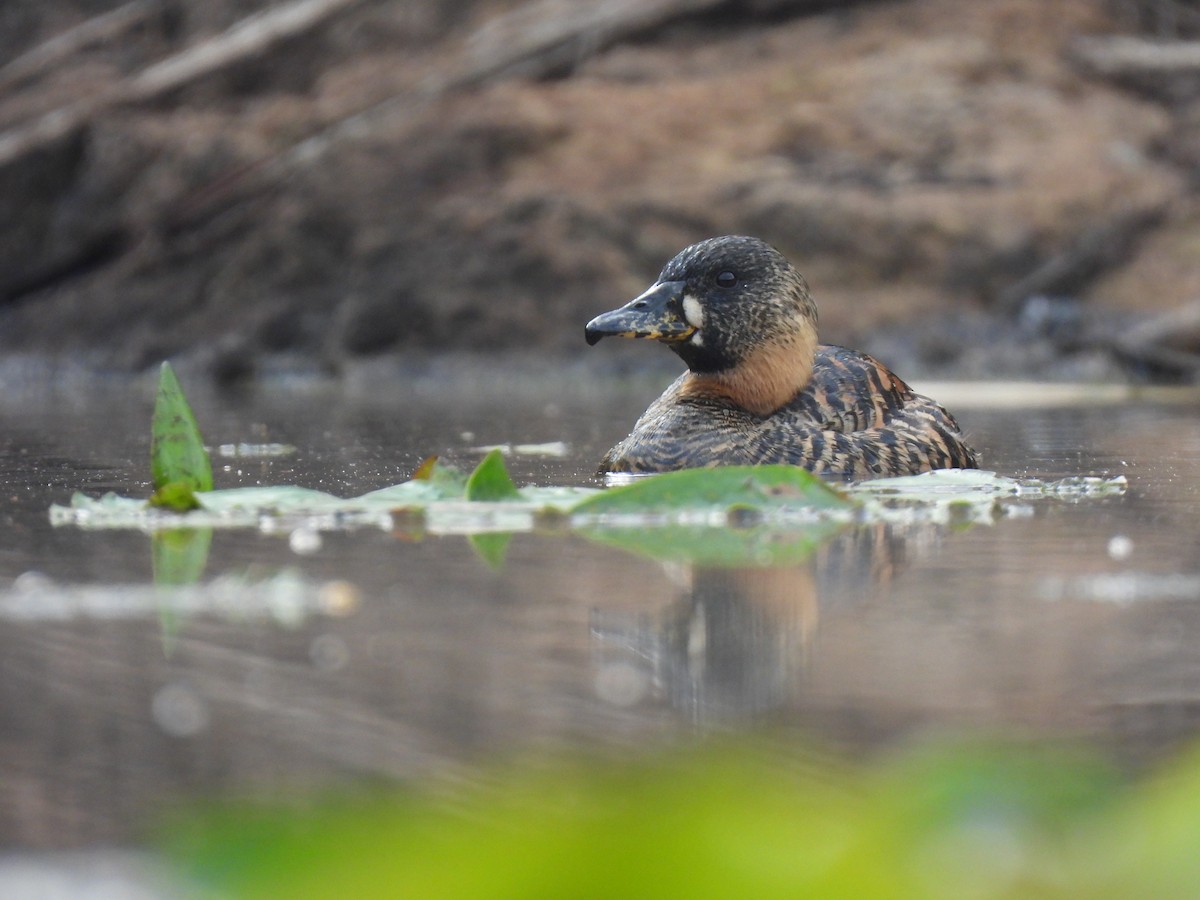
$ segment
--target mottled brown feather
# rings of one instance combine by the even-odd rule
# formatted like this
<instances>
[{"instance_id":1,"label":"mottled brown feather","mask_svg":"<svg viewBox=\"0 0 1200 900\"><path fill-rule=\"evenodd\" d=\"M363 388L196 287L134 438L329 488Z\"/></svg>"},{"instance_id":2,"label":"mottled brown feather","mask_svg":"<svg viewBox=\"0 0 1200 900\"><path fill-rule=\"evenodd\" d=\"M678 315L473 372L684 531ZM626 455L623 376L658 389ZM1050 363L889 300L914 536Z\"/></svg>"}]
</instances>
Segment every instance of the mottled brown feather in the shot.
<instances>
[{"instance_id":1,"label":"mottled brown feather","mask_svg":"<svg viewBox=\"0 0 1200 900\"><path fill-rule=\"evenodd\" d=\"M795 464L824 475L856 480L916 473L939 468L976 466L976 456L963 440L956 422L938 403L912 391L906 383L872 357L840 347L817 344L817 310L804 279L778 251L754 237L728 236L700 242L684 250L665 266L657 284L697 306L693 332L668 344L690 367L640 417L629 436L613 447L601 462L600 472L656 472L707 465L781 463ZM668 303L654 310L656 329L665 321L678 323L679 313ZM604 334L599 325L611 313L588 324L592 342ZM637 317L640 298L617 312Z\"/></svg>"},{"instance_id":2,"label":"mottled brown feather","mask_svg":"<svg viewBox=\"0 0 1200 900\"><path fill-rule=\"evenodd\" d=\"M823 345L817 348L811 380L789 402L771 414L759 415L732 404L726 396L698 393L690 386L691 373L682 374L644 413L629 436L612 448L599 466L601 472L657 472L719 464L793 463L825 476L854 480L914 473L939 468L976 467L976 455L963 441L955 419L934 401L912 391L907 384L874 358L842 347Z\"/></svg>"}]
</instances>

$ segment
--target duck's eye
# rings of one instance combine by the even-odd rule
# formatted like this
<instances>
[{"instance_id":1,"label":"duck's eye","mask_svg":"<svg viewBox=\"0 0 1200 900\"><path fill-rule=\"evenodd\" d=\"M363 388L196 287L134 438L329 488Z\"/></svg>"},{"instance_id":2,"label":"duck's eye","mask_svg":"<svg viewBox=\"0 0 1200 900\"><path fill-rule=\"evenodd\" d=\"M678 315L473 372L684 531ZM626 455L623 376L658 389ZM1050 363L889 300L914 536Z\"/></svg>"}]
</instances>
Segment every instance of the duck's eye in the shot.
<instances>
[{"instance_id":1,"label":"duck's eye","mask_svg":"<svg viewBox=\"0 0 1200 900\"><path fill-rule=\"evenodd\" d=\"M723 289L728 289L734 287L738 282L738 277L734 272L726 270L720 272L716 277L716 284Z\"/></svg>"}]
</instances>

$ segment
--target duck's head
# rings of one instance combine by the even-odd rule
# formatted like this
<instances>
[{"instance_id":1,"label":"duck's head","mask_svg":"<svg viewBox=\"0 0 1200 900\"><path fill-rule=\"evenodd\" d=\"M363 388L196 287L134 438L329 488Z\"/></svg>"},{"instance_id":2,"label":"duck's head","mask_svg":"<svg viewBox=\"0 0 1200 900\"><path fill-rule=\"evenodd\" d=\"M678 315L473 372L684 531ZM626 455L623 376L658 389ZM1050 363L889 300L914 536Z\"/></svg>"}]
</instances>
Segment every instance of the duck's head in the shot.
<instances>
[{"instance_id":1,"label":"duck's head","mask_svg":"<svg viewBox=\"0 0 1200 900\"><path fill-rule=\"evenodd\" d=\"M667 264L652 287L621 308L594 318L585 328L586 341L592 346L605 336L648 338L663 342L681 357L693 375L688 384L692 392L721 394L746 409L765 415L788 401L810 379L815 350L817 311L804 279L779 251L755 237L725 236L705 240L683 250Z\"/></svg>"}]
</instances>

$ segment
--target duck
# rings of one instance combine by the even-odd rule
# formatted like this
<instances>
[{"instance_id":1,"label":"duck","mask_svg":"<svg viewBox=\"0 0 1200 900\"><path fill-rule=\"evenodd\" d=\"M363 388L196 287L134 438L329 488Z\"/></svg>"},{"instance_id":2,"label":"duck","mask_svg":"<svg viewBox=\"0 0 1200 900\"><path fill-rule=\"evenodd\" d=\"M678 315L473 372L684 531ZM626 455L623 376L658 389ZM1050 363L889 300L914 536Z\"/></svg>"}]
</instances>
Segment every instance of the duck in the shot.
<instances>
[{"instance_id":1,"label":"duck","mask_svg":"<svg viewBox=\"0 0 1200 900\"><path fill-rule=\"evenodd\" d=\"M681 251L665 265L654 284L624 306L593 318L584 329L589 346L608 336L648 339L667 345L688 367L636 421L631 433L609 450L599 464L598 475L653 473L719 465L792 464L833 480L854 481L916 474L938 468L977 468L976 452L967 445L955 419L940 405L915 391L882 363L865 353L817 342L817 308L804 278L779 250L754 236L729 235L703 240Z\"/></svg>"}]
</instances>

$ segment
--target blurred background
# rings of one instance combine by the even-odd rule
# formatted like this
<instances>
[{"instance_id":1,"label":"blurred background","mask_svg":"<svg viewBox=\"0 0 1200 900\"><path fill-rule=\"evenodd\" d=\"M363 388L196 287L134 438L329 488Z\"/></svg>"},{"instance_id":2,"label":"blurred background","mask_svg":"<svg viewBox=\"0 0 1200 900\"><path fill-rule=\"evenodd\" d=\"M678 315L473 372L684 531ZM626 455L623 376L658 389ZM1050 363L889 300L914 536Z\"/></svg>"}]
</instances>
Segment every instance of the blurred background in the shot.
<instances>
[{"instance_id":1,"label":"blurred background","mask_svg":"<svg viewBox=\"0 0 1200 900\"><path fill-rule=\"evenodd\" d=\"M1200 659L1200 425L1194 389L1142 389L1141 384L1195 384L1200 364L1200 0L209 0L0 0L0 896L179 897L178 882L147 891L145 846L162 847L164 814L195 824L187 885L262 881L261 888L216 896L372 896L347 879L415 897L538 896L643 896L666 884L679 896L807 896L1194 897L1200 878L1200 754ZM722 570L704 549L682 562L544 524L529 533L426 533L419 516L169 533L89 529L87 516L51 519L73 494L147 496L153 370L167 357L179 366L225 488L292 484L352 497L403 481L432 453L467 470L498 444L517 484L592 486L596 462L662 388L674 355L629 340L584 353L583 323L637 295L679 249L701 238L740 231L772 241L802 269L820 306L823 339L873 352L907 379L962 380L930 392L956 412L985 467L1045 486L944 520L866 521L833 536L764 532L761 547L805 550ZM344 803L378 799L379 817L321 809L322 791ZM278 828L235 804L280 805ZM165 578L176 545L192 582ZM613 783L605 765L650 765ZM235 803L211 822L198 804Z\"/></svg>"},{"instance_id":2,"label":"blurred background","mask_svg":"<svg viewBox=\"0 0 1200 900\"><path fill-rule=\"evenodd\" d=\"M861 0L429 0L213 0L8 0L0 19L0 352L62 355L100 367L138 371L168 356L192 359L223 379L251 375L265 358L335 372L362 359L464 351L528 353L559 360L580 352L583 322L637 294L679 248L708 235L745 231L772 241L804 271L820 305L824 339L870 349L907 376L1192 381L1200 355L1200 209L1196 195L1200 132L1200 4L1190 0ZM629 361L657 355L621 347Z\"/></svg>"}]
</instances>

